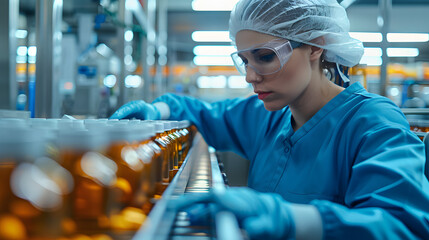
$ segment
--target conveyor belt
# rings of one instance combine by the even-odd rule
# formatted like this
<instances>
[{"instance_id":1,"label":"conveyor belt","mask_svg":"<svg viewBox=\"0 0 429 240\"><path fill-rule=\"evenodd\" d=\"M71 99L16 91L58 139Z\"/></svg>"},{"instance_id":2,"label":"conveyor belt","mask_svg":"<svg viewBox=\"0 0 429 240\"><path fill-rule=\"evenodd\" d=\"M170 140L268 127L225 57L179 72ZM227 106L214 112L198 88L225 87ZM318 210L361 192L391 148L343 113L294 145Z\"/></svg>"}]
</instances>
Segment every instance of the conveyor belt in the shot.
<instances>
[{"instance_id":1,"label":"conveyor belt","mask_svg":"<svg viewBox=\"0 0 429 240\"><path fill-rule=\"evenodd\" d=\"M190 193L207 192L212 188L216 188L221 191L225 189L224 181L214 152L209 153L208 147L199 133L194 140L193 146L182 166L177 174L164 193L162 198L155 206L148 217L148 219L140 231L132 238L135 240L169 239L174 240L189 239L193 240L214 239L224 240L235 239L239 240L244 239L233 214L226 212L217 212L208 215L204 224L192 225L186 213L184 212L173 212L168 210L167 206L170 200L178 197L183 194Z\"/></svg>"}]
</instances>

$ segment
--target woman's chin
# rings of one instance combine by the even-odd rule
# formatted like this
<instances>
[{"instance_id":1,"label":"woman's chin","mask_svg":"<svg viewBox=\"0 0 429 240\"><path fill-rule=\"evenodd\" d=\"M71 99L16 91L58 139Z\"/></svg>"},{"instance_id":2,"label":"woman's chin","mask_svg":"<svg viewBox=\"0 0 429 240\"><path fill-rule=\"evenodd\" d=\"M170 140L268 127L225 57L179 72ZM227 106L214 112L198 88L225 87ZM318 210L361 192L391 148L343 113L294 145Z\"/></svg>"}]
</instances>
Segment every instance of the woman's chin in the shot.
<instances>
[{"instance_id":1,"label":"woman's chin","mask_svg":"<svg viewBox=\"0 0 429 240\"><path fill-rule=\"evenodd\" d=\"M264 106L267 111L277 111L282 109L286 106L282 104L277 104L268 102L264 102Z\"/></svg>"}]
</instances>

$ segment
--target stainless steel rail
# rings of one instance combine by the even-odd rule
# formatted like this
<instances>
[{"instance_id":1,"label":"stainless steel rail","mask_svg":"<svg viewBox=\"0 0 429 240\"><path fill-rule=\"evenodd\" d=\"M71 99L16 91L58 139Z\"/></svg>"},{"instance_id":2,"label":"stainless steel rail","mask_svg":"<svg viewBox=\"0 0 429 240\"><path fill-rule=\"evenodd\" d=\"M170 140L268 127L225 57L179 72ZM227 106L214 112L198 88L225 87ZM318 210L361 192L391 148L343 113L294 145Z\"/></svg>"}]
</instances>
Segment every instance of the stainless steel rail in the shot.
<instances>
[{"instance_id":1,"label":"stainless steel rail","mask_svg":"<svg viewBox=\"0 0 429 240\"><path fill-rule=\"evenodd\" d=\"M226 188L214 151L209 152L208 146L200 134L197 134L194 140L193 145L187 157L176 175L164 193L162 197L156 204L154 208L149 215L145 223L133 238L133 240L174 239L198 239L239 240L243 238L234 215L228 212L224 212L213 213L214 222L214 226L189 226L189 220L185 212L181 212L177 213L168 209L169 201L185 193L206 192L213 188L220 192Z\"/></svg>"}]
</instances>

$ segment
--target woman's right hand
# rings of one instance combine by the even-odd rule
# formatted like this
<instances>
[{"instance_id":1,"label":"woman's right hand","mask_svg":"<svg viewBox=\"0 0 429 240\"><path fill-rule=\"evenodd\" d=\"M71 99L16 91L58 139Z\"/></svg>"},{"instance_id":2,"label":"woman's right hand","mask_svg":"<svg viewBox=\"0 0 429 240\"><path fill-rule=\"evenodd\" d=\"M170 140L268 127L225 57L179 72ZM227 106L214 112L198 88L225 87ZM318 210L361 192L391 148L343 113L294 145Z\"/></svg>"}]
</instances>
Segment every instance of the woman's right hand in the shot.
<instances>
[{"instance_id":1,"label":"woman's right hand","mask_svg":"<svg viewBox=\"0 0 429 240\"><path fill-rule=\"evenodd\" d=\"M154 105L144 102L146 101L140 100L136 100L138 101L133 101L125 104L118 109L110 118L111 119L130 119L134 118L144 120L159 120L161 117L160 112Z\"/></svg>"}]
</instances>

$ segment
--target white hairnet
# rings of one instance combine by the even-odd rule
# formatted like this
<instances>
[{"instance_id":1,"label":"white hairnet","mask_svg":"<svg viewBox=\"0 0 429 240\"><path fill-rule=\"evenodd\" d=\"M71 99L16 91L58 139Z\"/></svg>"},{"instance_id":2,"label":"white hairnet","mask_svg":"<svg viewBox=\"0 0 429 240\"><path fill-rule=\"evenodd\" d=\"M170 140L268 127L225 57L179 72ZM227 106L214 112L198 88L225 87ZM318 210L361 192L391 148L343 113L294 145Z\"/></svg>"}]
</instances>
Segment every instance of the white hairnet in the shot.
<instances>
[{"instance_id":1,"label":"white hairnet","mask_svg":"<svg viewBox=\"0 0 429 240\"><path fill-rule=\"evenodd\" d=\"M230 37L235 45L235 38L237 33L242 30L251 30L319 47L325 49L323 60L350 67L354 66L358 64L364 52L362 42L350 37L349 32L350 24L345 9L338 4L336 0L240 0L231 13L229 25Z\"/></svg>"}]
</instances>

